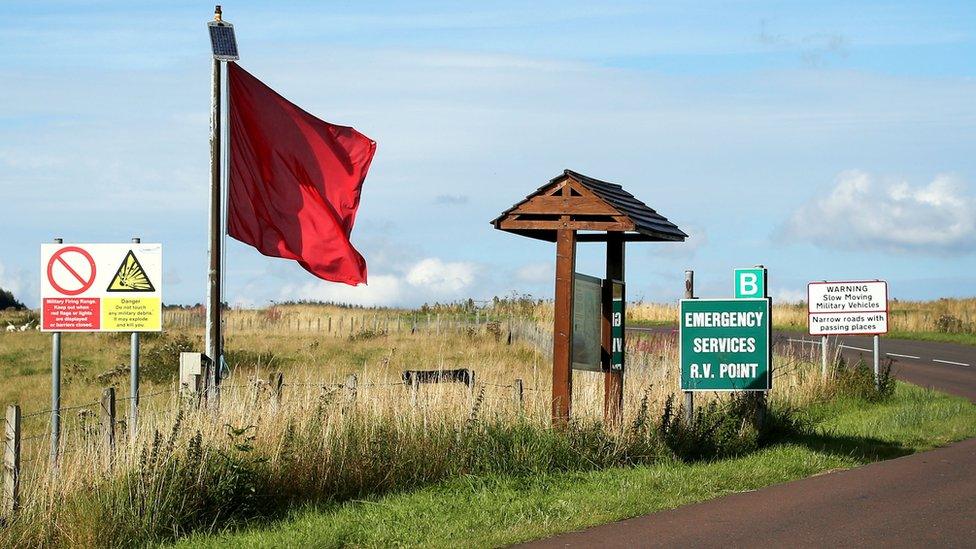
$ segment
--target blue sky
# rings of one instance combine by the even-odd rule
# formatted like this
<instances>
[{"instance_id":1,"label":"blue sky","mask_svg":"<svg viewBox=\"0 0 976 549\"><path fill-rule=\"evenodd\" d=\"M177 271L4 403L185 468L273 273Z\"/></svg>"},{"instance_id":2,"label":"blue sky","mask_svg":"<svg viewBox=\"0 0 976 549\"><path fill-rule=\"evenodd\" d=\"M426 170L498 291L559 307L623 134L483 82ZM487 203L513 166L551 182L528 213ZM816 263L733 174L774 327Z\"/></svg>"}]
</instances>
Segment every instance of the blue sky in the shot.
<instances>
[{"instance_id":1,"label":"blue sky","mask_svg":"<svg viewBox=\"0 0 976 549\"><path fill-rule=\"evenodd\" d=\"M627 250L628 297L661 302L679 297L685 268L694 268L700 296L730 295L732 268L760 263L769 266L771 293L780 300L801 298L809 280L885 278L897 299L976 295L976 29L976 3L838 2L606 3L579 2L459 3L224 2L224 17L235 24L244 67L284 95L325 120L355 127L379 142L353 237L369 264L370 285L356 288L321 282L291 262L265 257L229 239L226 299L247 306L288 299L337 299L366 304L415 304L468 297L485 298L514 291L547 298L552 292L553 245L494 231L487 221L565 168L619 183L692 235L685 244L633 244ZM0 284L36 306L39 244L59 235L72 242L126 241L132 236L164 244L164 300L179 303L201 302L205 292L210 64L206 24L213 6L204 2L4 2L0 7ZM602 275L602 249L581 244L578 271Z\"/></svg>"}]
</instances>

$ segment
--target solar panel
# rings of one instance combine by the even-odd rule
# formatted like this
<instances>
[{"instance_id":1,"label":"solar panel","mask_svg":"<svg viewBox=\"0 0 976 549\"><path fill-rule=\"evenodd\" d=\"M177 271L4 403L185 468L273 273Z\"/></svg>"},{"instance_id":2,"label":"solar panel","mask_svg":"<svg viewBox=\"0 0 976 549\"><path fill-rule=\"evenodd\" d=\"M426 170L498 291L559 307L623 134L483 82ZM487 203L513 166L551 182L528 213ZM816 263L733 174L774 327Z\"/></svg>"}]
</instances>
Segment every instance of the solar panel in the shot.
<instances>
[{"instance_id":1,"label":"solar panel","mask_svg":"<svg viewBox=\"0 0 976 549\"><path fill-rule=\"evenodd\" d=\"M237 46L232 24L222 22L212 21L208 23L214 59L225 61L234 61L239 59Z\"/></svg>"}]
</instances>

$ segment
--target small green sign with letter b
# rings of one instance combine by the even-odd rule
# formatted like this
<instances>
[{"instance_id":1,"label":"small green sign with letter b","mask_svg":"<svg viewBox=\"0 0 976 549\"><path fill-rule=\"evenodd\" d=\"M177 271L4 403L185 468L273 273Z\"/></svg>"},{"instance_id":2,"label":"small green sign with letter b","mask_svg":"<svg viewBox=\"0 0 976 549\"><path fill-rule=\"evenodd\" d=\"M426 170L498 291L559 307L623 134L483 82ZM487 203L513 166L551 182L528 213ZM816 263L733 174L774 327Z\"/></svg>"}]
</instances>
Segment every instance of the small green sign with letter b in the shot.
<instances>
[{"instance_id":1,"label":"small green sign with letter b","mask_svg":"<svg viewBox=\"0 0 976 549\"><path fill-rule=\"evenodd\" d=\"M734 296L736 299L759 298L767 297L766 276L766 269L762 267L757 267L753 268L740 268L734 270Z\"/></svg>"}]
</instances>

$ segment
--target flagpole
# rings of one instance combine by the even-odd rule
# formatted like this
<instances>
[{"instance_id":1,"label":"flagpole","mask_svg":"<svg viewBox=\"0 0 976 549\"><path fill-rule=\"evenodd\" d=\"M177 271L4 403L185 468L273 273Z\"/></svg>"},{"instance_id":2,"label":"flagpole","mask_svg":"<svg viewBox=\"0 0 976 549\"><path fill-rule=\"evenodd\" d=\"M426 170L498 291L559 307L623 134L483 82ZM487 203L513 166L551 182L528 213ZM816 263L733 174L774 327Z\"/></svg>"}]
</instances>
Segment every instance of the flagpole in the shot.
<instances>
[{"instance_id":1,"label":"flagpole","mask_svg":"<svg viewBox=\"0 0 976 549\"><path fill-rule=\"evenodd\" d=\"M211 173L209 215L208 281L206 307L206 328L205 341L206 353L210 360L207 374L207 398L209 403L216 403L219 380L219 368L222 351L221 322L221 280L222 250L221 151L222 136L221 125L222 118L221 105L222 78L221 71L223 61L214 58L212 69L212 93L210 146L211 152L210 167ZM221 21L221 11L218 5L215 10L215 21Z\"/></svg>"}]
</instances>

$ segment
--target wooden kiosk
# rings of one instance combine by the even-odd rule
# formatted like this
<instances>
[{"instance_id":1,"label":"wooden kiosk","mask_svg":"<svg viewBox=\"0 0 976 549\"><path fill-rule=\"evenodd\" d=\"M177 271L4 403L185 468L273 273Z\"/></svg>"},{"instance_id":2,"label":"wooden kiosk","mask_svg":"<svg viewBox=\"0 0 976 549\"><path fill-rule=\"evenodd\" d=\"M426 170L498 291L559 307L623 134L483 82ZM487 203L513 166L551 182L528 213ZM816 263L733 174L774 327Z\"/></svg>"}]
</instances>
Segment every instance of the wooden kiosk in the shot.
<instances>
[{"instance_id":1,"label":"wooden kiosk","mask_svg":"<svg viewBox=\"0 0 976 549\"><path fill-rule=\"evenodd\" d=\"M671 222L618 185L589 177L570 170L566 170L491 221L495 228L523 236L556 243L555 298L553 344L552 416L554 425L564 425L571 417L574 275L577 242L607 242L606 279L625 282L625 242L684 241L687 235ZM604 417L607 426L619 425L623 402L623 368L614 371L610 367L610 308L603 306L602 363L605 379Z\"/></svg>"}]
</instances>

